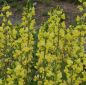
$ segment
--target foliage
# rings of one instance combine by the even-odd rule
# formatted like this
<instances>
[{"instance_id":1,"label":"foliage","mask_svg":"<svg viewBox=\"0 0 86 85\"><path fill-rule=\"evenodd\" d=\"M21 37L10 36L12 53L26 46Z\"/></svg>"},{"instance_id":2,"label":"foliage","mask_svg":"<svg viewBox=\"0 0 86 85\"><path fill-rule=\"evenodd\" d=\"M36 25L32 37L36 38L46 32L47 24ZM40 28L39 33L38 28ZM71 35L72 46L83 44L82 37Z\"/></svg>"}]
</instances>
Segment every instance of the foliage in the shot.
<instances>
[{"instance_id":1,"label":"foliage","mask_svg":"<svg viewBox=\"0 0 86 85\"><path fill-rule=\"evenodd\" d=\"M7 2L11 2L16 1L18 0L0 0L0 3Z\"/></svg>"},{"instance_id":2,"label":"foliage","mask_svg":"<svg viewBox=\"0 0 86 85\"><path fill-rule=\"evenodd\" d=\"M0 16L4 17L3 18L2 25L0 27L0 36L1 34L0 43L0 72L1 70L0 75L0 85L22 85L26 84L25 85L30 82L32 78L31 75L32 77L31 71L32 73L31 67L32 69L33 50L34 40L33 36L34 32L34 28L35 20L31 18L34 14L34 8L33 8L29 10L25 9L25 11L23 13L22 22L19 27L18 25L17 27L12 25L11 21L9 20L9 16L10 17L12 13L9 10L10 7L7 5L8 6L4 6L1 11L2 11L2 14Z\"/></svg>"},{"instance_id":3,"label":"foliage","mask_svg":"<svg viewBox=\"0 0 86 85\"><path fill-rule=\"evenodd\" d=\"M81 5L83 6L79 6L80 11L84 13L81 14L83 15L77 16L76 21L76 26L70 25L69 28L66 28L65 19L66 18L63 10L59 7L56 7L58 8L52 10L48 13L49 17L47 21L41 26L39 30L36 31L34 28L35 28L35 21L33 18L34 14L35 16L35 11L34 7L28 8L30 9L25 8L22 15L22 21L20 25L13 26L9 18L12 14L12 12L10 10L10 6L7 5L3 6L2 10L0 10L1 12L0 17L2 17L2 23L0 27L0 85L86 85L86 51L83 49L85 48L84 46L86 43L86 14L84 10L86 7L86 2L82 2L82 0L79 1L84 4Z\"/></svg>"},{"instance_id":4,"label":"foliage","mask_svg":"<svg viewBox=\"0 0 86 85\"><path fill-rule=\"evenodd\" d=\"M53 0L26 0L26 2L29 1L32 3L35 1L42 2L46 4L51 4L49 3ZM19 0L0 0L0 3L9 2L7 3L12 2L18 3L16 2ZM78 3L78 0L66 0L65 1L70 2L73 3L71 2ZM63 1L65 0L56 0L59 1Z\"/></svg>"}]
</instances>

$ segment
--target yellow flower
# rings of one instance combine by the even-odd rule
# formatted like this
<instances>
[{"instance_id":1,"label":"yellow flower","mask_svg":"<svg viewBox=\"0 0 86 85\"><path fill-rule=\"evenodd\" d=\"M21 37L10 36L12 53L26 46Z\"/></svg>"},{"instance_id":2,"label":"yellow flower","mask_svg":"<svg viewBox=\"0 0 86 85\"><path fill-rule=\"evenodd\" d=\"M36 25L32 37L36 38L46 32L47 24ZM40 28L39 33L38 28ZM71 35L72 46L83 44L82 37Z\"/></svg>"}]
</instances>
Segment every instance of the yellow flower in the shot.
<instances>
[{"instance_id":1,"label":"yellow flower","mask_svg":"<svg viewBox=\"0 0 86 85\"><path fill-rule=\"evenodd\" d=\"M6 14L7 18L8 17L12 15L12 12L7 11Z\"/></svg>"},{"instance_id":2,"label":"yellow flower","mask_svg":"<svg viewBox=\"0 0 86 85\"><path fill-rule=\"evenodd\" d=\"M13 81L14 81L14 78L10 76L8 76L7 79L8 82Z\"/></svg>"},{"instance_id":3,"label":"yellow flower","mask_svg":"<svg viewBox=\"0 0 86 85\"><path fill-rule=\"evenodd\" d=\"M71 66L73 63L74 62L70 59L67 59L67 62L68 66Z\"/></svg>"},{"instance_id":4,"label":"yellow flower","mask_svg":"<svg viewBox=\"0 0 86 85\"><path fill-rule=\"evenodd\" d=\"M6 26L5 25L5 23L2 23L2 27Z\"/></svg>"},{"instance_id":5,"label":"yellow flower","mask_svg":"<svg viewBox=\"0 0 86 85\"><path fill-rule=\"evenodd\" d=\"M24 83L24 79L20 78L18 81L18 85L24 85L25 81Z\"/></svg>"},{"instance_id":6,"label":"yellow flower","mask_svg":"<svg viewBox=\"0 0 86 85\"><path fill-rule=\"evenodd\" d=\"M84 9L82 6L78 6L78 7L81 13Z\"/></svg>"},{"instance_id":7,"label":"yellow flower","mask_svg":"<svg viewBox=\"0 0 86 85\"><path fill-rule=\"evenodd\" d=\"M86 2L83 2L83 6L86 7Z\"/></svg>"},{"instance_id":8,"label":"yellow flower","mask_svg":"<svg viewBox=\"0 0 86 85\"><path fill-rule=\"evenodd\" d=\"M83 16L86 17L86 13L84 13Z\"/></svg>"},{"instance_id":9,"label":"yellow flower","mask_svg":"<svg viewBox=\"0 0 86 85\"><path fill-rule=\"evenodd\" d=\"M49 85L49 84L48 80L45 80L44 85Z\"/></svg>"},{"instance_id":10,"label":"yellow flower","mask_svg":"<svg viewBox=\"0 0 86 85\"><path fill-rule=\"evenodd\" d=\"M8 25L12 25L11 21L9 19L8 21Z\"/></svg>"},{"instance_id":11,"label":"yellow flower","mask_svg":"<svg viewBox=\"0 0 86 85\"><path fill-rule=\"evenodd\" d=\"M22 52L20 50L16 50L13 54L14 59L15 58L19 57Z\"/></svg>"},{"instance_id":12,"label":"yellow flower","mask_svg":"<svg viewBox=\"0 0 86 85\"><path fill-rule=\"evenodd\" d=\"M63 19L65 19L65 14L62 14L61 17Z\"/></svg>"},{"instance_id":13,"label":"yellow flower","mask_svg":"<svg viewBox=\"0 0 86 85\"><path fill-rule=\"evenodd\" d=\"M44 68L42 67L40 67L39 70L40 73L44 73Z\"/></svg>"},{"instance_id":14,"label":"yellow flower","mask_svg":"<svg viewBox=\"0 0 86 85\"><path fill-rule=\"evenodd\" d=\"M12 69L8 68L7 69L7 74L11 74L13 72Z\"/></svg>"},{"instance_id":15,"label":"yellow flower","mask_svg":"<svg viewBox=\"0 0 86 85\"><path fill-rule=\"evenodd\" d=\"M83 67L82 66L78 66L76 70L76 73L79 73L83 71Z\"/></svg>"},{"instance_id":16,"label":"yellow flower","mask_svg":"<svg viewBox=\"0 0 86 85\"><path fill-rule=\"evenodd\" d=\"M77 22L80 21L80 17L78 15L76 19Z\"/></svg>"},{"instance_id":17,"label":"yellow flower","mask_svg":"<svg viewBox=\"0 0 86 85\"><path fill-rule=\"evenodd\" d=\"M38 85L42 85L42 81L38 81Z\"/></svg>"},{"instance_id":18,"label":"yellow flower","mask_svg":"<svg viewBox=\"0 0 86 85\"><path fill-rule=\"evenodd\" d=\"M65 33L64 29L60 29L60 33L59 33L61 37L64 37Z\"/></svg>"},{"instance_id":19,"label":"yellow flower","mask_svg":"<svg viewBox=\"0 0 86 85\"><path fill-rule=\"evenodd\" d=\"M0 78L0 85L4 84L3 83L3 82Z\"/></svg>"},{"instance_id":20,"label":"yellow flower","mask_svg":"<svg viewBox=\"0 0 86 85\"><path fill-rule=\"evenodd\" d=\"M14 81L10 81L6 84L4 85L14 85Z\"/></svg>"},{"instance_id":21,"label":"yellow flower","mask_svg":"<svg viewBox=\"0 0 86 85\"><path fill-rule=\"evenodd\" d=\"M8 21L7 20L4 16L3 21L4 22Z\"/></svg>"},{"instance_id":22,"label":"yellow flower","mask_svg":"<svg viewBox=\"0 0 86 85\"><path fill-rule=\"evenodd\" d=\"M30 24L29 30L30 28L30 30L34 29L35 21L34 19L33 19Z\"/></svg>"},{"instance_id":23,"label":"yellow flower","mask_svg":"<svg viewBox=\"0 0 86 85\"><path fill-rule=\"evenodd\" d=\"M4 16L2 12L0 15L0 17L3 17Z\"/></svg>"},{"instance_id":24,"label":"yellow flower","mask_svg":"<svg viewBox=\"0 0 86 85\"><path fill-rule=\"evenodd\" d=\"M57 84L59 82L61 82L62 75L61 71L56 71L58 72L55 74L56 76L57 81L56 79Z\"/></svg>"},{"instance_id":25,"label":"yellow flower","mask_svg":"<svg viewBox=\"0 0 86 85\"><path fill-rule=\"evenodd\" d=\"M34 81L37 81L39 79L39 75L38 75L34 77Z\"/></svg>"},{"instance_id":26,"label":"yellow flower","mask_svg":"<svg viewBox=\"0 0 86 85\"><path fill-rule=\"evenodd\" d=\"M54 81L52 80L49 81L50 84L48 85L55 85Z\"/></svg>"},{"instance_id":27,"label":"yellow flower","mask_svg":"<svg viewBox=\"0 0 86 85\"><path fill-rule=\"evenodd\" d=\"M52 71L48 70L46 76L49 77L53 76L54 75Z\"/></svg>"},{"instance_id":28,"label":"yellow flower","mask_svg":"<svg viewBox=\"0 0 86 85\"><path fill-rule=\"evenodd\" d=\"M21 23L22 26L26 26L27 25L27 21L25 21Z\"/></svg>"},{"instance_id":29,"label":"yellow flower","mask_svg":"<svg viewBox=\"0 0 86 85\"><path fill-rule=\"evenodd\" d=\"M2 9L2 11L6 11L11 8L10 7L10 6L4 6Z\"/></svg>"},{"instance_id":30,"label":"yellow flower","mask_svg":"<svg viewBox=\"0 0 86 85\"><path fill-rule=\"evenodd\" d=\"M23 21L27 19L26 18L24 15L22 18Z\"/></svg>"},{"instance_id":31,"label":"yellow flower","mask_svg":"<svg viewBox=\"0 0 86 85\"><path fill-rule=\"evenodd\" d=\"M29 52L30 48L29 50L29 47L25 47L21 50L24 52Z\"/></svg>"},{"instance_id":32,"label":"yellow flower","mask_svg":"<svg viewBox=\"0 0 86 85\"><path fill-rule=\"evenodd\" d=\"M50 80L45 80L44 83L44 85L54 85L54 81Z\"/></svg>"},{"instance_id":33,"label":"yellow flower","mask_svg":"<svg viewBox=\"0 0 86 85\"><path fill-rule=\"evenodd\" d=\"M46 41L42 40L38 43L38 47L40 47L45 46L45 42Z\"/></svg>"},{"instance_id":34,"label":"yellow flower","mask_svg":"<svg viewBox=\"0 0 86 85\"><path fill-rule=\"evenodd\" d=\"M62 22L61 24L63 28L67 28L66 27L66 26L65 22ZM64 30L65 29L63 29L63 30Z\"/></svg>"},{"instance_id":35,"label":"yellow flower","mask_svg":"<svg viewBox=\"0 0 86 85\"><path fill-rule=\"evenodd\" d=\"M0 32L4 31L3 30L3 27L0 26Z\"/></svg>"},{"instance_id":36,"label":"yellow flower","mask_svg":"<svg viewBox=\"0 0 86 85\"><path fill-rule=\"evenodd\" d=\"M72 35L68 33L68 35L67 33L65 37L69 42L72 38Z\"/></svg>"},{"instance_id":37,"label":"yellow flower","mask_svg":"<svg viewBox=\"0 0 86 85\"><path fill-rule=\"evenodd\" d=\"M46 55L45 58L46 59L48 63L52 63L54 59L55 58L51 55Z\"/></svg>"},{"instance_id":38,"label":"yellow flower","mask_svg":"<svg viewBox=\"0 0 86 85\"><path fill-rule=\"evenodd\" d=\"M79 35L80 37L80 32L79 31L75 29L73 32L73 36L77 38Z\"/></svg>"},{"instance_id":39,"label":"yellow flower","mask_svg":"<svg viewBox=\"0 0 86 85\"><path fill-rule=\"evenodd\" d=\"M17 32L15 28L14 30L13 28L12 33L13 38L16 38Z\"/></svg>"}]
</instances>

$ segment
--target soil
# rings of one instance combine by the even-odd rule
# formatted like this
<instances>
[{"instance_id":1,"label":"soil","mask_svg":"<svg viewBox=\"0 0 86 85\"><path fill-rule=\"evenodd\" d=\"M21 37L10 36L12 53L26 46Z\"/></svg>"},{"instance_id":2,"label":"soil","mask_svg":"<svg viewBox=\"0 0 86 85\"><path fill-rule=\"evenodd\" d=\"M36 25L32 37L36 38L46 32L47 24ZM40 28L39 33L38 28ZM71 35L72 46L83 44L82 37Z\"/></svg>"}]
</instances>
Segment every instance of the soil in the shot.
<instances>
[{"instance_id":1,"label":"soil","mask_svg":"<svg viewBox=\"0 0 86 85\"><path fill-rule=\"evenodd\" d=\"M42 23L47 20L48 16L46 16L46 14L51 8L55 8L55 7L59 6L64 9L64 11L66 14L66 23L68 27L70 24L75 24L75 17L79 14L80 14L79 10L77 9L77 5L76 5L72 3L65 2L61 1L63 2L59 1L61 2L55 1L53 1L49 4L51 5L42 4L38 3L36 6L36 16L37 24L40 25ZM45 13L45 17L44 15Z\"/></svg>"},{"instance_id":2,"label":"soil","mask_svg":"<svg viewBox=\"0 0 86 85\"><path fill-rule=\"evenodd\" d=\"M79 15L79 12L77 8L77 7L78 6L73 3L68 3L68 2L52 0L53 1L48 4L43 3L35 2L36 13L35 17L37 25L38 28L43 22L45 22L47 20L48 16L47 14L50 9L53 8L58 7L56 6L61 6L62 9L63 7L65 14L66 12L66 23L68 27L70 23L71 24L75 24L75 18L77 15L78 13ZM17 1L19 2L15 4L16 3L10 3L10 4L12 8L11 9L13 13L13 15L11 19L11 20L13 24L17 24L21 23L22 10L25 5L24 3L23 5L24 1L22 0L21 1Z\"/></svg>"}]
</instances>

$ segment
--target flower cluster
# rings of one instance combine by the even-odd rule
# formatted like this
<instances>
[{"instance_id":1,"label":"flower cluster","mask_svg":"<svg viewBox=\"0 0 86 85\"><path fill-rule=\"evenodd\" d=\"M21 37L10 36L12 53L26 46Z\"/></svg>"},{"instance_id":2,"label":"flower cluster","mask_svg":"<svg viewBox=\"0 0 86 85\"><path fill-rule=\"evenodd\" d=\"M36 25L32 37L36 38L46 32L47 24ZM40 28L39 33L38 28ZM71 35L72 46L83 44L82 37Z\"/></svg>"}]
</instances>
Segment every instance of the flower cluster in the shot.
<instances>
[{"instance_id":1,"label":"flower cluster","mask_svg":"<svg viewBox=\"0 0 86 85\"><path fill-rule=\"evenodd\" d=\"M30 82L31 82L32 78L32 73L31 75L33 60L32 61L33 57L34 42L34 38L35 28L34 30L35 20L33 19L34 11L34 7L31 9L25 9L22 16L22 23L18 26L13 26L10 20L10 16L13 14L10 12L10 6L7 5L2 8L0 16L2 17L2 25L0 27L0 36L1 34L0 39L0 85L25 85Z\"/></svg>"},{"instance_id":2,"label":"flower cluster","mask_svg":"<svg viewBox=\"0 0 86 85\"><path fill-rule=\"evenodd\" d=\"M12 25L10 18L12 14L12 12L10 10L10 6L6 5L2 8L0 16L2 19L2 23L0 26L0 85L85 85L86 83L86 52L85 48L86 42L86 14L84 10L86 6L86 2L82 0L79 1L82 2L82 6L79 6L79 8L82 13L82 15L77 16L76 19L76 23L73 27L73 25L70 25L67 29L65 21L66 17L64 11L59 7L58 7L55 9L53 9L48 13L49 17L47 21L42 25L41 25L40 29L36 30L35 29L35 19L33 19L34 14L35 16L35 11L34 7L28 8L30 9L25 8L22 15L22 22L18 25Z\"/></svg>"}]
</instances>

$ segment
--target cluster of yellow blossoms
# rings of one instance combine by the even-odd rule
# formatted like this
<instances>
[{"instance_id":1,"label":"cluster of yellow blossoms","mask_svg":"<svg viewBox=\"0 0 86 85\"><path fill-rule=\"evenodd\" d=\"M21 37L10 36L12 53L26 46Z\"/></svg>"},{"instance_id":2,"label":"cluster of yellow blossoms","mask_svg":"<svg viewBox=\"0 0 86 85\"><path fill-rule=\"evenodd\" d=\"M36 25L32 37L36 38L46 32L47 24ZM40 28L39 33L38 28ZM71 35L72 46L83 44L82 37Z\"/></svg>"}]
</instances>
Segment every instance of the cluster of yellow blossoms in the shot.
<instances>
[{"instance_id":1,"label":"cluster of yellow blossoms","mask_svg":"<svg viewBox=\"0 0 86 85\"><path fill-rule=\"evenodd\" d=\"M34 43L34 38L35 28L34 30L35 20L33 19L34 13L34 7L31 9L26 9L25 7L22 17L22 21L20 25L14 26L12 24L10 20L10 18L12 14L10 11L10 6L7 5L3 6L3 7L1 11L0 17L2 17L2 23L0 27L0 85L25 85L30 83L32 79L32 76L31 71L32 73L33 59Z\"/></svg>"},{"instance_id":2,"label":"cluster of yellow blossoms","mask_svg":"<svg viewBox=\"0 0 86 85\"><path fill-rule=\"evenodd\" d=\"M33 19L34 14L35 16L35 11L34 7L33 7L29 9L25 8L23 13L22 16L22 21L20 25L12 25L12 24L9 18L11 17L12 13L11 11L10 13L10 6L6 5L2 8L0 16L2 19L2 23L0 26L0 85L85 85L86 83L86 52L85 48L86 42L86 14L84 10L86 7L86 2L83 2L82 6L79 6L80 11L84 13L81 14L83 15L77 16L76 21L76 25L70 25L69 28L66 27L65 20L66 19L64 11L60 7L56 7L58 8L52 10L48 13L49 17L47 21L37 30L35 30L35 19ZM81 3L84 0L80 0Z\"/></svg>"}]
</instances>

